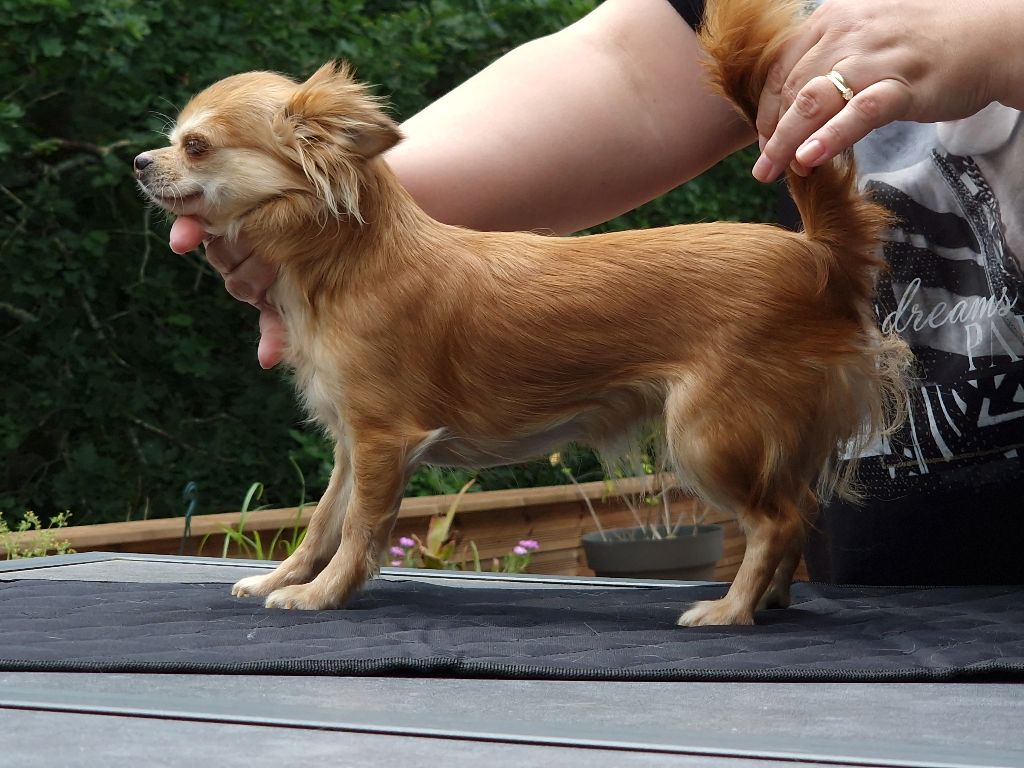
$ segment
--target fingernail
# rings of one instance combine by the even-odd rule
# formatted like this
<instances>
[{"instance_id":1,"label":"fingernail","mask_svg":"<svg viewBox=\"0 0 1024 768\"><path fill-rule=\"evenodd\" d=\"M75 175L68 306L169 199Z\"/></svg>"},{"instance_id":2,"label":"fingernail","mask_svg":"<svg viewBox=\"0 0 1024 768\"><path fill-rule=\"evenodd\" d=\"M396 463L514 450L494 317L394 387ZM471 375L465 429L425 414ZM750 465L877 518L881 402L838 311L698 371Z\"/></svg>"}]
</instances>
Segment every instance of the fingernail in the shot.
<instances>
[{"instance_id":1,"label":"fingernail","mask_svg":"<svg viewBox=\"0 0 1024 768\"><path fill-rule=\"evenodd\" d=\"M800 163L805 166L814 166L821 160L825 153L825 148L821 141L815 139L811 139L799 147L795 156Z\"/></svg>"},{"instance_id":2,"label":"fingernail","mask_svg":"<svg viewBox=\"0 0 1024 768\"><path fill-rule=\"evenodd\" d=\"M775 176L776 169L773 163L766 155L762 154L756 162L752 170L752 175L759 181L764 182L769 180Z\"/></svg>"}]
</instances>

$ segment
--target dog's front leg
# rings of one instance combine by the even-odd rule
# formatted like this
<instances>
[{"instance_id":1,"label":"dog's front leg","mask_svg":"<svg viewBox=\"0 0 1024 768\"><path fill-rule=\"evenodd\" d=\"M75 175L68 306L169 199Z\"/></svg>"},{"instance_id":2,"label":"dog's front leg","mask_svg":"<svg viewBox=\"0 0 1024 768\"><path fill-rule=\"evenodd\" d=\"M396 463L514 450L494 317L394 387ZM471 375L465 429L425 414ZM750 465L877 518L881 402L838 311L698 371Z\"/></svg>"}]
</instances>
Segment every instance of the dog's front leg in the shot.
<instances>
[{"instance_id":1,"label":"dog's front leg","mask_svg":"<svg viewBox=\"0 0 1024 768\"><path fill-rule=\"evenodd\" d=\"M342 535L342 524L351 493L352 472L350 454L342 440L338 440L334 450L334 465L327 489L317 505L303 540L291 555L284 560L275 570L268 574L243 578L232 587L232 594L239 597L265 597L275 590L285 586L309 582L319 573L338 549Z\"/></svg>"},{"instance_id":2,"label":"dog's front leg","mask_svg":"<svg viewBox=\"0 0 1024 768\"><path fill-rule=\"evenodd\" d=\"M312 610L321 610L341 607L348 599L378 568L380 552L386 543L396 519L406 479L411 468L407 462L409 441L390 437L364 437L353 440L351 490L341 530L341 544L322 571L309 583L286 586L271 593L266 602L266 607Z\"/></svg>"}]
</instances>

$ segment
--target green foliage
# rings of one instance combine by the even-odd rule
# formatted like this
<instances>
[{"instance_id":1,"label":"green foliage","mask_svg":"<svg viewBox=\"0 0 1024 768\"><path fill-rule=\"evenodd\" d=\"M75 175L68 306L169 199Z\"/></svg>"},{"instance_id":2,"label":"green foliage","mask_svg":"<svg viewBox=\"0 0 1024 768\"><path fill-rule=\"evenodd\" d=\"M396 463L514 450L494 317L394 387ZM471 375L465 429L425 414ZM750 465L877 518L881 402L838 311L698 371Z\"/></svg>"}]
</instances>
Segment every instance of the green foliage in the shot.
<instances>
[{"instance_id":1,"label":"green foliage","mask_svg":"<svg viewBox=\"0 0 1024 768\"><path fill-rule=\"evenodd\" d=\"M37 515L31 511L26 511L12 531L0 512L0 548L8 560L74 553L67 540L58 540L56 531L66 527L71 516L68 511L53 516L45 526ZM30 536L20 535L16 537L12 534L30 534Z\"/></svg>"},{"instance_id":2,"label":"green foliage","mask_svg":"<svg viewBox=\"0 0 1024 768\"><path fill-rule=\"evenodd\" d=\"M407 117L514 45L562 27L593 7L593 0L349 0L197 3L179 0L0 0L0 212L0 255L4 277L0 291L0 387L5 405L0 414L0 511L73 509L81 524L179 513L179 493L189 479L199 485L202 513L232 508L243 477L264 477L266 504L285 505L292 486L288 457L296 459L317 495L325 482L330 452L302 419L283 374L261 372L255 363L255 313L227 297L217 276L199 256L177 257L166 248L168 222L143 203L131 177L131 157L163 142L161 133L191 94L222 76L251 69L273 69L304 77L331 56L346 58L392 102L397 118ZM762 218L765 200L736 162L613 225L642 226L712 218ZM481 488L565 481L546 461L515 472L498 470L479 475ZM414 480L411 492L437 492L460 486L469 476L427 472Z\"/></svg>"},{"instance_id":3,"label":"green foliage","mask_svg":"<svg viewBox=\"0 0 1024 768\"><path fill-rule=\"evenodd\" d=\"M451 528L455 514L463 496L476 481L470 479L459 491L446 514L432 518L429 522L425 541L413 536L416 546L410 549L410 557L418 567L443 570L454 568L453 558L456 546L454 534Z\"/></svg>"},{"instance_id":4,"label":"green foliage","mask_svg":"<svg viewBox=\"0 0 1024 768\"><path fill-rule=\"evenodd\" d=\"M304 478L296 462L292 459L291 463L298 475L301 488L300 499L292 525L278 530L267 543L258 530L246 532L246 521L250 511L264 509L265 506L253 507L253 502L262 499L265 493L265 485L257 482L251 484L245 496L240 510L238 522L233 526L221 526L224 537L220 554L222 558L228 557L231 544L235 546L236 552L235 556L247 559L268 560L289 557L304 539L307 529L300 525L306 502L306 488ZM200 542L198 549L200 556L212 534L207 534Z\"/></svg>"}]
</instances>

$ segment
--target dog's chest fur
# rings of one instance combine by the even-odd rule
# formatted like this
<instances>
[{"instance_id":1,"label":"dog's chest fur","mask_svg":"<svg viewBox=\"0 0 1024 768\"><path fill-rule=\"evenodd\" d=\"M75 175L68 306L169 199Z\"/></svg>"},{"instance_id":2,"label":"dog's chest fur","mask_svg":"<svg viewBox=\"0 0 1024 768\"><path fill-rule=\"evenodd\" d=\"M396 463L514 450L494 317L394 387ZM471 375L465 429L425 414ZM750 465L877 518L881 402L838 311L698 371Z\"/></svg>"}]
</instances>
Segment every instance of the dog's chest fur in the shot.
<instances>
[{"instance_id":1,"label":"dog's chest fur","mask_svg":"<svg viewBox=\"0 0 1024 768\"><path fill-rule=\"evenodd\" d=\"M327 339L319 332L311 310L295 282L283 271L268 297L282 314L288 340L284 358L294 372L296 388L309 415L328 430L335 439L341 439L343 431L342 409L345 398L343 371L339 368L337 352L328 349Z\"/></svg>"}]
</instances>

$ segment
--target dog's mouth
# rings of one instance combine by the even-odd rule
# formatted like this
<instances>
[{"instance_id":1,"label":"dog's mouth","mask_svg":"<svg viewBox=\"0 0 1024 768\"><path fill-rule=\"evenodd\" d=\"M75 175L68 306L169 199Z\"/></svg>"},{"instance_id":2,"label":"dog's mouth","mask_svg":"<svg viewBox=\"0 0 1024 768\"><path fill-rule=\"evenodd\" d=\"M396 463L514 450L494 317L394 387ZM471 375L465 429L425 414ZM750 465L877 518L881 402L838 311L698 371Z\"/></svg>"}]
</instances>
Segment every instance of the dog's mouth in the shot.
<instances>
[{"instance_id":1,"label":"dog's mouth","mask_svg":"<svg viewBox=\"0 0 1024 768\"><path fill-rule=\"evenodd\" d=\"M145 193L157 204L167 210L177 215L183 215L195 212L197 205L203 200L203 192L201 188L190 191L186 191L161 187L154 188L142 183L140 185Z\"/></svg>"},{"instance_id":2,"label":"dog's mouth","mask_svg":"<svg viewBox=\"0 0 1024 768\"><path fill-rule=\"evenodd\" d=\"M202 197L202 191L198 190L187 193L174 192L162 190L156 190L146 187L145 190L156 202L166 205L183 204L190 202L196 201Z\"/></svg>"}]
</instances>

